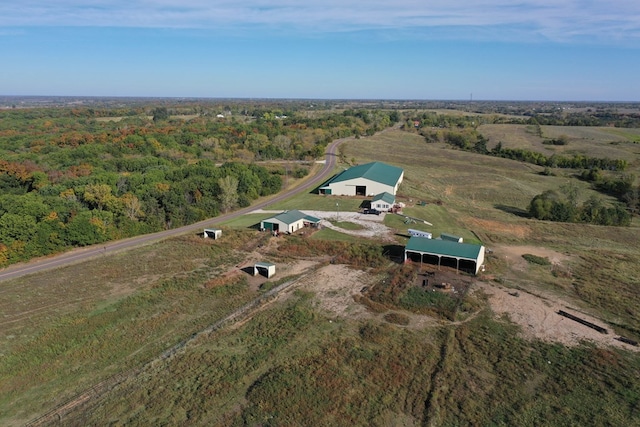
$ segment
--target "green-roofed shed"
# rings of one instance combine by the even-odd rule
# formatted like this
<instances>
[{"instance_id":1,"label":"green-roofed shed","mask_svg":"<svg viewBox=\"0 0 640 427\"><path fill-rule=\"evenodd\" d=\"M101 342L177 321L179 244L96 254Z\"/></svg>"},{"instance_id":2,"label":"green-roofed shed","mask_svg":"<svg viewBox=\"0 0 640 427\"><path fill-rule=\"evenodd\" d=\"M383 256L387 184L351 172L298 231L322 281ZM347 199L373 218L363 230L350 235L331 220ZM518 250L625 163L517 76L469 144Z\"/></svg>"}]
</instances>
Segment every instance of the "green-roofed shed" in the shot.
<instances>
[{"instance_id":1,"label":"green-roofed shed","mask_svg":"<svg viewBox=\"0 0 640 427\"><path fill-rule=\"evenodd\" d=\"M440 237L438 237L442 240L445 240L459 243L463 243L463 239L462 237L446 233L441 233Z\"/></svg>"},{"instance_id":2,"label":"green-roofed shed","mask_svg":"<svg viewBox=\"0 0 640 427\"><path fill-rule=\"evenodd\" d=\"M365 196L374 195L386 192L394 195L397 193L398 187L403 180L404 172L401 168L380 162L372 162L366 164L355 166L343 171L321 186L319 190L321 194L345 195L356 195Z\"/></svg>"},{"instance_id":3,"label":"green-roofed shed","mask_svg":"<svg viewBox=\"0 0 640 427\"><path fill-rule=\"evenodd\" d=\"M261 221L260 229L283 233L292 233L306 226L316 226L321 221L320 219L306 214L298 210L291 210L289 211L285 211L273 217Z\"/></svg>"},{"instance_id":4,"label":"green-roofed shed","mask_svg":"<svg viewBox=\"0 0 640 427\"><path fill-rule=\"evenodd\" d=\"M445 240L427 239L416 237L411 237L405 247L405 261L410 260L414 262L449 266L461 270L477 274L480 270L484 262L485 247L481 245L454 242Z\"/></svg>"}]
</instances>

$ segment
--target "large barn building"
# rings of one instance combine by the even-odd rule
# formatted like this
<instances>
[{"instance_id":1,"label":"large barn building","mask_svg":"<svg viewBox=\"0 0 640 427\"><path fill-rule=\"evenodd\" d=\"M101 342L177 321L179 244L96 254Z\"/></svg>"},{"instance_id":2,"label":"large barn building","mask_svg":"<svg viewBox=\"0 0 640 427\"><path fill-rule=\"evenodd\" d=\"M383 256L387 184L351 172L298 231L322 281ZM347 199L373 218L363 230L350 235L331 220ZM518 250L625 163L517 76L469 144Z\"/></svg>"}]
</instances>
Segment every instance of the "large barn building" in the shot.
<instances>
[{"instance_id":1,"label":"large barn building","mask_svg":"<svg viewBox=\"0 0 640 427\"><path fill-rule=\"evenodd\" d=\"M405 261L410 260L415 262L453 267L457 270L465 271L476 274L480 271L484 261L485 247L481 245L462 243L447 240L429 239L421 237L411 237L405 247Z\"/></svg>"},{"instance_id":2,"label":"large barn building","mask_svg":"<svg viewBox=\"0 0 640 427\"><path fill-rule=\"evenodd\" d=\"M387 192L395 196L397 192L399 185L403 181L404 173L403 169L380 162L374 162L352 167L340 173L319 188L320 194L325 194L355 196L371 196Z\"/></svg>"}]
</instances>

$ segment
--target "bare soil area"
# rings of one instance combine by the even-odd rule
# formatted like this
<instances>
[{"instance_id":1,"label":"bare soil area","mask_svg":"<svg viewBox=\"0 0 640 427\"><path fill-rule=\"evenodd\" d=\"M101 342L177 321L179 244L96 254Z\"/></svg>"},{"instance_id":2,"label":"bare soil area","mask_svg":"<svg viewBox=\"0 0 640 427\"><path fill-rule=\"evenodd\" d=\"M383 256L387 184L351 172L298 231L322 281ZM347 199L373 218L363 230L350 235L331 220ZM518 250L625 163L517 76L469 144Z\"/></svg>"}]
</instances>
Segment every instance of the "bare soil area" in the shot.
<instances>
[{"instance_id":1,"label":"bare soil area","mask_svg":"<svg viewBox=\"0 0 640 427\"><path fill-rule=\"evenodd\" d=\"M497 317L505 317L520 326L523 334L526 338L561 343L568 346L576 346L585 340L601 347L610 346L640 352L640 348L624 343L616 339L617 335L607 324L570 306L567 302L551 296L530 294L524 291L516 291L487 283L476 281L471 287L471 292L482 291L487 297L491 308ZM353 298L362 292L363 287L370 285L377 279L368 272L356 270L344 265L328 265L307 276L300 282L302 287L315 293L319 308L338 317L361 318L381 317L385 314L372 313ZM418 315L402 312L410 318L410 327L427 327L441 325L443 320L423 315ZM609 330L607 334L603 334L585 325L558 314L559 309Z\"/></svg>"},{"instance_id":2,"label":"bare soil area","mask_svg":"<svg viewBox=\"0 0 640 427\"><path fill-rule=\"evenodd\" d=\"M471 292L480 291L486 293L492 311L499 317L504 317L521 326L523 335L528 338L560 343L570 346L578 345L585 340L600 346L612 346L640 352L640 347L635 347L617 340L617 335L603 322L572 307L569 302L554 296L517 291L475 280L471 286L463 280L464 276L454 275L445 277L438 271L439 277L430 276L429 286L443 282L450 283L455 290L464 292L469 285ZM327 265L301 279L300 286L316 293L318 308L339 317L360 318L380 317L383 315L370 312L367 308L357 302L355 297L360 294L364 288L374 283L377 278L367 272L353 269L343 265ZM363 226L363 230L346 230L333 226L327 219L335 219L336 212L304 211L310 215L323 218L322 225L346 233L368 237L392 236L391 232L383 223L383 215L365 215L358 213L341 213L340 220L353 222ZM561 265L570 260L570 256L547 248L523 245L517 246L497 245L492 248L496 256L506 259L508 267L515 272L524 271L527 267L527 262L521 255L528 254L548 258L551 263ZM428 316L402 313L410 317L410 327L422 327L440 325L442 321ZM560 309L609 330L606 335L576 321L557 314ZM309 261L299 261L283 267L277 275L304 271L313 264ZM517 230L511 229L508 231L525 237L530 231L524 227ZM254 253L254 258L260 257Z\"/></svg>"},{"instance_id":3,"label":"bare soil area","mask_svg":"<svg viewBox=\"0 0 640 427\"><path fill-rule=\"evenodd\" d=\"M497 316L505 316L511 321L521 326L523 335L528 338L533 338L549 342L558 342L568 346L574 346L579 344L583 341L589 341L598 346L611 346L639 352L640 348L616 340L617 335L603 322L568 306L566 302L556 297L541 295L535 295L520 290L516 291L492 285L482 282L476 282L474 289L482 291L487 295L491 308ZM608 334L603 334L587 326L557 313L562 310L601 327L608 329Z\"/></svg>"},{"instance_id":4,"label":"bare soil area","mask_svg":"<svg viewBox=\"0 0 640 427\"><path fill-rule=\"evenodd\" d=\"M529 263L521 256L525 254L529 254L549 259L550 263L561 265L570 259L570 256L550 249L536 246L526 245L517 246L503 245L493 245L492 249L497 257L505 260L508 266L513 270L518 271L522 271L526 269Z\"/></svg>"}]
</instances>

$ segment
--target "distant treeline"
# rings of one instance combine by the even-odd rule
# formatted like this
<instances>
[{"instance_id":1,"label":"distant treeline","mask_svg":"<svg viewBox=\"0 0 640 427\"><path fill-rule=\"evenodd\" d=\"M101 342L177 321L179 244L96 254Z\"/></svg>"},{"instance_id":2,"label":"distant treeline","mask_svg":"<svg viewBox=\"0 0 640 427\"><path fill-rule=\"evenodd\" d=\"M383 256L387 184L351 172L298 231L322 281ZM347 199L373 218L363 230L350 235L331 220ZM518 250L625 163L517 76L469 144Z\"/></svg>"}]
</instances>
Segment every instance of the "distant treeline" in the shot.
<instances>
[{"instance_id":1,"label":"distant treeline","mask_svg":"<svg viewBox=\"0 0 640 427\"><path fill-rule=\"evenodd\" d=\"M578 109L554 104L523 103L516 105L497 104L463 104L458 106L462 111L471 110L470 114L441 114L427 111L417 115L412 115L407 121L406 127L414 127L417 122L419 128L438 127L442 128L457 127L475 127L485 124L512 124L570 126L604 126L624 128L640 128L640 111L627 110L621 105L622 112L611 106L599 108L582 108ZM638 104L626 106L638 110ZM472 106L477 108L469 110Z\"/></svg>"},{"instance_id":2,"label":"distant treeline","mask_svg":"<svg viewBox=\"0 0 640 427\"><path fill-rule=\"evenodd\" d=\"M575 154L570 157L554 154L549 156L536 151L521 149L504 148L501 141L492 149L487 148L488 140L475 129L462 129L460 130L450 130L423 132L426 142L437 142L441 141L463 150L488 155L516 160L541 166L556 168L587 169L596 168L613 171L624 171L628 165L627 161L623 159L598 158Z\"/></svg>"}]
</instances>

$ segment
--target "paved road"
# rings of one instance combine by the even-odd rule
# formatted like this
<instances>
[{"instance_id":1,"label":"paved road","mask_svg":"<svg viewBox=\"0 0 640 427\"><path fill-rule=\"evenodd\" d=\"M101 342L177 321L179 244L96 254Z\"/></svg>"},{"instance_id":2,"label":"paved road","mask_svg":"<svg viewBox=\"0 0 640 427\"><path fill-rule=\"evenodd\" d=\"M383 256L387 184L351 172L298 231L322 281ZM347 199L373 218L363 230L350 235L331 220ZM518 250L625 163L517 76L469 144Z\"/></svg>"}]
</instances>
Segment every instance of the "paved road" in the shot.
<instances>
[{"instance_id":1,"label":"paved road","mask_svg":"<svg viewBox=\"0 0 640 427\"><path fill-rule=\"evenodd\" d=\"M88 260L88 259L108 253L132 248L178 235L201 230L204 228L236 218L253 210L262 208L275 202L281 201L306 190L312 185L316 186L327 180L337 161L336 151L338 146L350 138L333 141L328 147L326 153L326 160L322 168L315 176L296 187L280 193L276 197L265 200L245 208L223 215L186 226L174 229L130 238L73 250L65 253L49 257L36 259L26 263L13 265L0 271L0 281L21 277L26 275L64 266L70 264Z\"/></svg>"}]
</instances>

